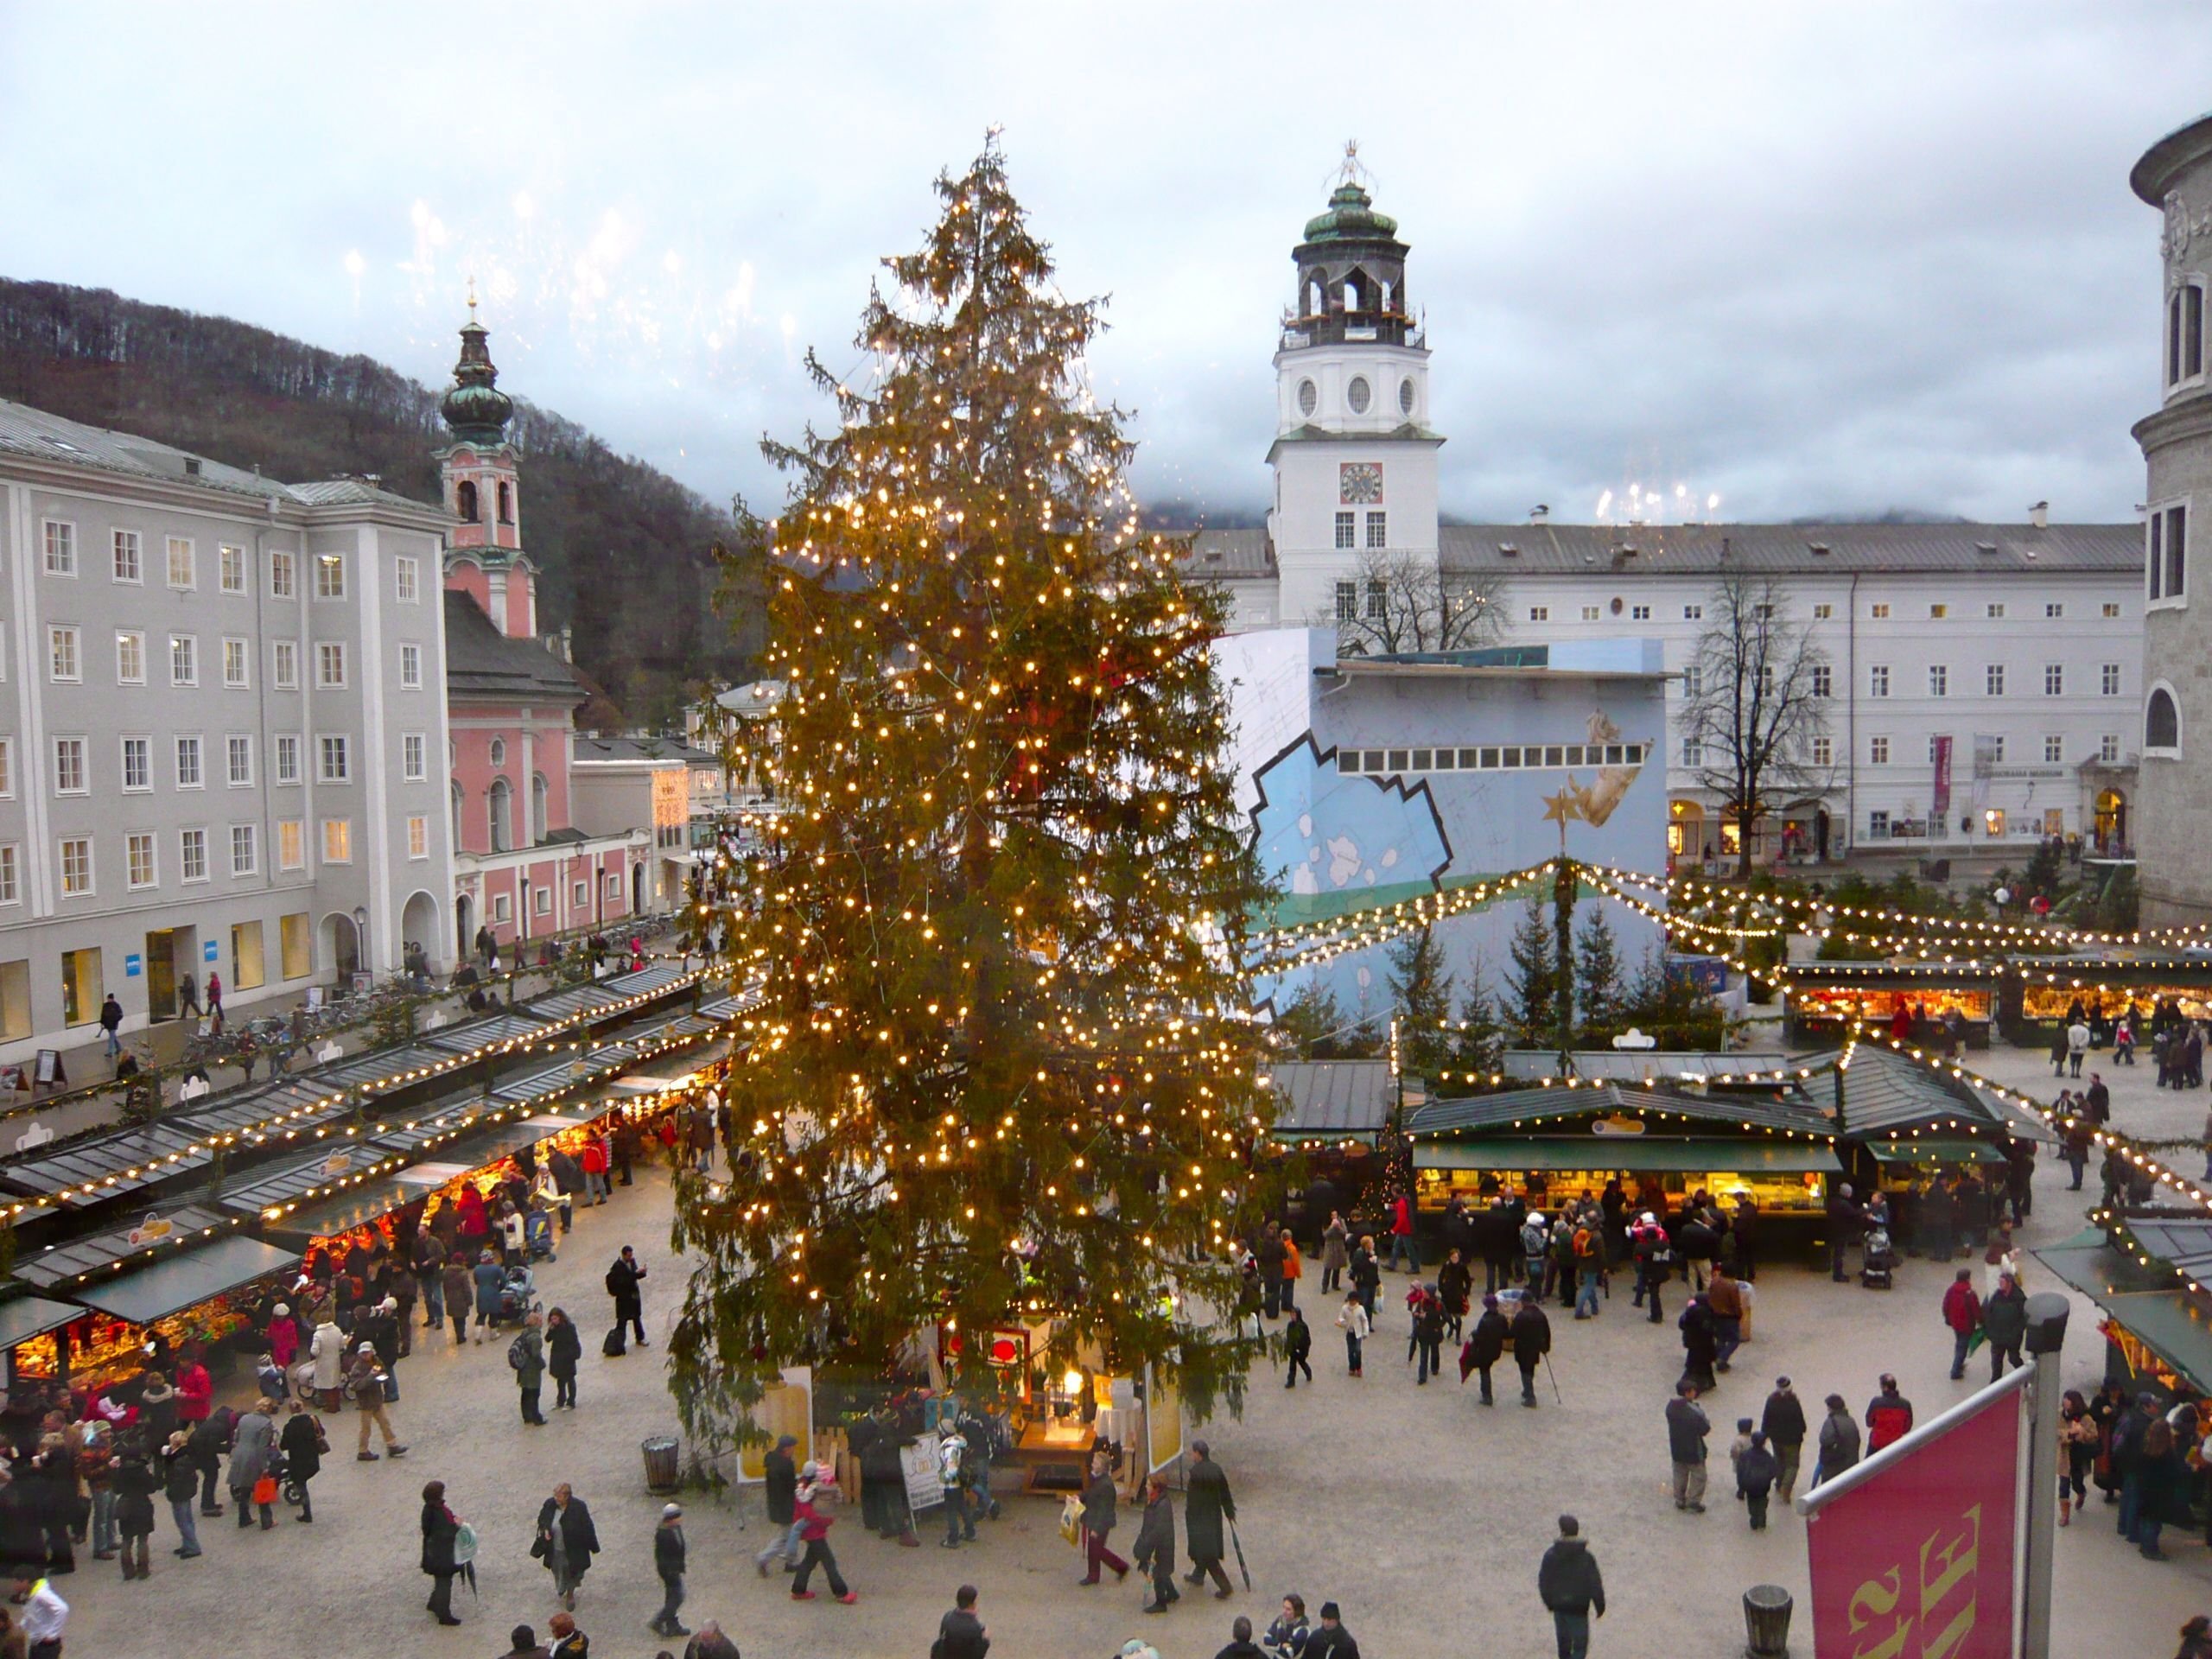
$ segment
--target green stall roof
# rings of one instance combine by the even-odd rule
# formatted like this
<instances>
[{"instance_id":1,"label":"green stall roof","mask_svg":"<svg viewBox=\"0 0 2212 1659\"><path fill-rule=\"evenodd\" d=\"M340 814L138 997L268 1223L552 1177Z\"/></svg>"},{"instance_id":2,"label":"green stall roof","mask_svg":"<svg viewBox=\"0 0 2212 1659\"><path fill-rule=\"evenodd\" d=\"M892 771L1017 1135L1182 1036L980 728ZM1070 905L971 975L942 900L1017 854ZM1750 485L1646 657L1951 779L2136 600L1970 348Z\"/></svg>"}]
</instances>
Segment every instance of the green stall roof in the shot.
<instances>
[{"instance_id":1,"label":"green stall roof","mask_svg":"<svg viewBox=\"0 0 2212 1659\"><path fill-rule=\"evenodd\" d=\"M1832 1146L1808 1141L1585 1135L1491 1139L1471 1143L1416 1142L1412 1151L1415 1167L1510 1171L1620 1170L1632 1172L1761 1173L1840 1173L1841 1167Z\"/></svg>"},{"instance_id":2,"label":"green stall roof","mask_svg":"<svg viewBox=\"0 0 2212 1659\"><path fill-rule=\"evenodd\" d=\"M1967 1137L1924 1136L1892 1141L1866 1141L1866 1149L1878 1161L1885 1164L1955 1163L1974 1162L2005 1163L2005 1151L1988 1142Z\"/></svg>"},{"instance_id":3,"label":"green stall roof","mask_svg":"<svg viewBox=\"0 0 2212 1659\"><path fill-rule=\"evenodd\" d=\"M2160 1263L2145 1267L2108 1244L2102 1231L2093 1227L2058 1244L2033 1251L2033 1255L2063 1282L2099 1305L2113 1321L2132 1332L2201 1392L2212 1394L2212 1323L2195 1296L2175 1283L2172 1268Z\"/></svg>"},{"instance_id":4,"label":"green stall roof","mask_svg":"<svg viewBox=\"0 0 2212 1659\"><path fill-rule=\"evenodd\" d=\"M178 1253L139 1270L73 1293L73 1299L82 1305L137 1325L143 1325L194 1306L272 1272L297 1264L302 1254L234 1234L200 1248Z\"/></svg>"}]
</instances>

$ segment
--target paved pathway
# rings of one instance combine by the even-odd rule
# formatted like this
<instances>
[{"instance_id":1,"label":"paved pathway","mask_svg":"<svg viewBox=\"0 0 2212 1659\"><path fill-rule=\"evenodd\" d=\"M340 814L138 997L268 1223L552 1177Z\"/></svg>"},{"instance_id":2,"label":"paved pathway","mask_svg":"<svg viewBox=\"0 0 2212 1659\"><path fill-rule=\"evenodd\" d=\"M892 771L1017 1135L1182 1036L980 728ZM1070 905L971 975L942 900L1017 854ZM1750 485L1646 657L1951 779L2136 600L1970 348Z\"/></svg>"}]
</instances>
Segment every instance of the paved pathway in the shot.
<instances>
[{"instance_id":1,"label":"paved pathway","mask_svg":"<svg viewBox=\"0 0 2212 1659\"><path fill-rule=\"evenodd\" d=\"M1680 1364L1675 1330L1643 1323L1620 1287L1594 1325L1558 1321L1555 1370L1565 1403L1484 1410L1454 1384L1415 1388L1403 1357L1402 1277L1385 1278L1385 1316L1361 1382L1346 1378L1336 1332L1316 1322L1318 1386L1287 1394L1262 1372L1243 1418L1208 1431L1236 1491L1254 1590L1223 1605L1192 1592L1167 1617L1140 1617L1136 1583L1078 1589L1077 1558L1056 1536L1057 1505L1017 1498L972 1550L899 1550L841 1523L832 1538L860 1604L796 1604L749 1564L767 1535L750 1496L735 1510L695 1506L689 1519L694 1573L687 1622L719 1617L750 1659L923 1655L958 1581L978 1583L996 1659L1100 1659L1140 1633L1168 1659L1205 1659L1224 1645L1234 1611L1263 1623L1283 1590L1337 1600L1371 1659L1478 1650L1487 1659L1546 1659L1554 1647L1534 1592L1534 1569L1562 1507L1579 1512L1605 1572L1613 1611L1598 1627L1594 1654L1694 1659L1742 1653L1741 1590L1765 1580L1786 1585L1800 1601L1794 1653L1810 1653L1803 1523L1782 1512L1767 1535L1750 1534L1720 1473L1734 1417L1756 1412L1775 1374L1788 1371L1810 1403L1834 1388L1861 1410L1882 1368L1894 1369L1923 1417L1967 1395L1946 1377L1949 1344L1936 1311L1942 1274L1914 1260L1885 1295L1778 1263L1762 1276L1754 1337L1714 1397L1715 1497L1704 1517L1672 1510L1661 1409ZM564 1478L591 1504L606 1550L583 1586L578 1613L597 1659L649 1659L664 1645L644 1629L658 1605L649 1544L658 1502L643 1491L639 1440L674 1427L659 1359L683 1270L667 1249L668 1189L656 1175L602 1209L581 1212L574 1239L541 1277L548 1300L576 1312L588 1333L579 1409L539 1431L520 1426L501 1340L456 1352L435 1338L404 1363L397 1423L414 1450L402 1462L354 1463L350 1413L331 1421L335 1454L316 1486L317 1522L239 1533L228 1517L207 1524L205 1559L179 1563L164 1510L149 1583L124 1586L112 1563L89 1564L60 1587L76 1604L70 1650L103 1659L174 1659L180 1654L494 1656L518 1620L543 1628L556 1605L526 1549L537 1503ZM2185 1617L2212 1607L2212 1564L2201 1541L2168 1537L2174 1560L2149 1564L2113 1536L2109 1510L2093 1503L2087 1521L2059 1535L2056 1652L2163 1656ZM460 1593L462 1629L438 1630L422 1610L429 1583L416 1569L418 1489L435 1476L483 1535L480 1601ZM649 1263L645 1311L655 1346L616 1361L600 1356L605 1263L626 1242ZM2082 1224L2061 1193L2064 1167L2044 1163L2028 1242L2060 1236ZM2102 1351L2088 1307L2077 1300L2065 1372L2085 1387L2101 1371Z\"/></svg>"}]
</instances>

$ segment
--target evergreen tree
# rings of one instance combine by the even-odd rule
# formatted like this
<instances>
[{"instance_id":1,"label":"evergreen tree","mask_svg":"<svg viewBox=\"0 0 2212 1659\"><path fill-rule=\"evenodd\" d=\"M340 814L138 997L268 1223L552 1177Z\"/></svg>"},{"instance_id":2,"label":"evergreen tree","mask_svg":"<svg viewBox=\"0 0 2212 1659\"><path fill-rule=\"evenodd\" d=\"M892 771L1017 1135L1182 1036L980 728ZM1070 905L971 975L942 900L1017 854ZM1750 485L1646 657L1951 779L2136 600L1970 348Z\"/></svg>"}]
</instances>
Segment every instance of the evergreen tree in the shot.
<instances>
[{"instance_id":1,"label":"evergreen tree","mask_svg":"<svg viewBox=\"0 0 2212 1659\"><path fill-rule=\"evenodd\" d=\"M1405 936L1389 949L1387 980L1393 997L1393 1012L1397 1021L1401 1071L1412 1076L1430 1077L1445 1066L1452 1046L1447 1031L1452 1003L1452 978L1445 969L1443 951L1428 926Z\"/></svg>"},{"instance_id":2,"label":"evergreen tree","mask_svg":"<svg viewBox=\"0 0 2212 1659\"><path fill-rule=\"evenodd\" d=\"M1450 1074L1448 1093L1465 1092L1465 1084L1496 1071L1503 1050L1503 1033L1490 1000L1479 988L1484 976L1478 963L1473 977L1474 988L1462 999L1453 1027L1444 1069Z\"/></svg>"},{"instance_id":3,"label":"evergreen tree","mask_svg":"<svg viewBox=\"0 0 2212 1659\"><path fill-rule=\"evenodd\" d=\"M1339 1045L1354 1035L1339 1000L1318 976L1308 979L1291 1001L1274 1013L1274 1031L1294 1046L1299 1058L1306 1060L1332 1058L1340 1052Z\"/></svg>"},{"instance_id":4,"label":"evergreen tree","mask_svg":"<svg viewBox=\"0 0 2212 1659\"><path fill-rule=\"evenodd\" d=\"M1504 1011L1504 1020L1522 1044L1548 1047L1556 1038L1555 944L1545 896L1531 897L1510 944L1508 969L1504 976L1508 993Z\"/></svg>"},{"instance_id":5,"label":"evergreen tree","mask_svg":"<svg viewBox=\"0 0 2212 1659\"><path fill-rule=\"evenodd\" d=\"M895 295L872 294L856 339L873 372L840 379L810 355L809 372L838 407L830 429L764 449L795 477L786 511L764 531L772 562L767 664L786 686L771 780L785 810L733 891L724 958L766 993L731 1085L743 1103L730 1180L681 1179L674 1242L699 1258L671 1347L671 1382L687 1430L710 1441L786 1363L881 1371L919 1333L1050 1322L1034 1360L1055 1370L1081 1356L1129 1374L1154 1366L1198 1414L1237 1405L1252 1349L1212 1320L1235 1298L1219 1244L1267 1199L1248 1167L1264 1117L1238 960L1247 918L1268 897L1240 830L1224 742L1225 696L1210 658L1225 605L1178 577L1179 545L1139 532L1126 486L1122 414L1085 396L1080 365L1103 326L1097 302L1063 300L991 143L964 174L938 179L944 213L918 252L886 262ZM953 1363L965 1388L993 1387L990 1366Z\"/></svg>"},{"instance_id":6,"label":"evergreen tree","mask_svg":"<svg viewBox=\"0 0 2212 1659\"><path fill-rule=\"evenodd\" d=\"M1602 905L1592 904L1576 930L1575 948L1576 1007L1586 1042L1609 1040L1617 1032L1624 995L1618 945Z\"/></svg>"}]
</instances>

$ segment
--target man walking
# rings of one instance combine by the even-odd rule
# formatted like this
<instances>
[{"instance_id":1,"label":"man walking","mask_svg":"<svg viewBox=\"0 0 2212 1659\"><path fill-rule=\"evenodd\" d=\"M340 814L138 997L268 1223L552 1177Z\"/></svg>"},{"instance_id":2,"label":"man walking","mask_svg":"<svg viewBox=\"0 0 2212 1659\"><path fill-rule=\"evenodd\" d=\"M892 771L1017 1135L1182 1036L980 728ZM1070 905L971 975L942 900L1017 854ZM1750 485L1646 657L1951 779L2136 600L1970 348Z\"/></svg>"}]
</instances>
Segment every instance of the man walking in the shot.
<instances>
[{"instance_id":1,"label":"man walking","mask_svg":"<svg viewBox=\"0 0 2212 1659\"><path fill-rule=\"evenodd\" d=\"M521 1420L528 1426L547 1426L539 1403L545 1366L545 1353L541 1315L534 1307L526 1317L524 1326L511 1344L507 1357L518 1384Z\"/></svg>"},{"instance_id":2,"label":"man walking","mask_svg":"<svg viewBox=\"0 0 2212 1659\"><path fill-rule=\"evenodd\" d=\"M1942 1316L1954 1336L1954 1354L1949 1376L1954 1380L1961 1380L1972 1338L1981 1322L1981 1303L1972 1285L1972 1269L1964 1268L1956 1269L1953 1283L1946 1288L1942 1305Z\"/></svg>"},{"instance_id":3,"label":"man walking","mask_svg":"<svg viewBox=\"0 0 2212 1659\"><path fill-rule=\"evenodd\" d=\"M1552 1340L1547 1317L1532 1297L1524 1296L1510 1327L1516 1363L1522 1378L1522 1405L1535 1409L1538 1404L1533 1381L1538 1366L1548 1352Z\"/></svg>"},{"instance_id":4,"label":"man walking","mask_svg":"<svg viewBox=\"0 0 2212 1659\"><path fill-rule=\"evenodd\" d=\"M985 1659L990 1644L988 1631L975 1610L979 1594L975 1586L964 1583L956 1591L955 1607L942 1617L938 1636L931 1649L937 1659Z\"/></svg>"},{"instance_id":5,"label":"man walking","mask_svg":"<svg viewBox=\"0 0 2212 1659\"><path fill-rule=\"evenodd\" d=\"M2072 1079L2080 1079L2084 1061L2090 1043L2091 1033L2085 1020L2077 1015L2068 1028L2066 1034L2067 1053Z\"/></svg>"},{"instance_id":6,"label":"man walking","mask_svg":"<svg viewBox=\"0 0 2212 1659\"><path fill-rule=\"evenodd\" d=\"M105 1058L112 1060L121 1052L119 1028L124 1018L124 1010L116 995L111 991L106 994L98 1020L105 1035Z\"/></svg>"},{"instance_id":7,"label":"man walking","mask_svg":"<svg viewBox=\"0 0 2212 1659\"><path fill-rule=\"evenodd\" d=\"M1578 1518L1570 1513L1558 1516L1559 1536L1546 1552L1540 1565L1537 1585L1540 1599L1554 1618L1558 1659L1585 1659L1588 1652L1592 1614L1603 1618L1605 1604L1601 1573L1585 1539L1580 1536Z\"/></svg>"},{"instance_id":8,"label":"man walking","mask_svg":"<svg viewBox=\"0 0 2212 1659\"><path fill-rule=\"evenodd\" d=\"M1290 1310L1290 1321L1284 1331L1285 1350L1287 1363L1286 1389L1294 1389L1301 1369L1310 1386L1314 1377L1309 1363L1312 1341L1310 1327L1306 1322L1301 1310L1293 1306Z\"/></svg>"},{"instance_id":9,"label":"man walking","mask_svg":"<svg viewBox=\"0 0 2212 1659\"><path fill-rule=\"evenodd\" d=\"M1868 1431L1865 1447L1870 1455L1897 1441L1910 1430L1914 1419L1913 1407L1899 1392L1896 1376L1885 1372L1879 1379L1880 1391L1867 1408L1864 1419Z\"/></svg>"},{"instance_id":10,"label":"man walking","mask_svg":"<svg viewBox=\"0 0 2212 1659\"><path fill-rule=\"evenodd\" d=\"M1117 1491L1111 1475L1108 1454L1102 1450L1093 1452L1088 1481L1082 1495L1082 1528L1088 1575L1077 1583L1090 1586L1099 1584L1101 1566L1111 1567L1118 1580L1126 1578L1130 1565L1109 1548L1106 1541L1116 1524Z\"/></svg>"},{"instance_id":11,"label":"man walking","mask_svg":"<svg viewBox=\"0 0 2212 1659\"><path fill-rule=\"evenodd\" d=\"M1747 1507L1750 1529L1764 1530L1767 1527L1770 1489L1774 1486L1778 1464L1764 1432L1754 1431L1750 1437L1750 1445L1738 1461L1737 1477L1740 1493Z\"/></svg>"},{"instance_id":12,"label":"man walking","mask_svg":"<svg viewBox=\"0 0 2212 1659\"><path fill-rule=\"evenodd\" d=\"M1390 1264L1394 1270L1402 1259L1405 1262L1407 1273L1417 1274L1420 1271L1420 1260L1414 1236L1414 1201L1409 1194L1402 1191L1394 1200Z\"/></svg>"},{"instance_id":13,"label":"man walking","mask_svg":"<svg viewBox=\"0 0 2212 1659\"><path fill-rule=\"evenodd\" d=\"M973 1516L967 1507L962 1475L962 1460L967 1450L967 1441L957 1427L949 1424L938 1444L939 1479L946 1516L946 1535L941 1547L957 1548L964 1540L969 1541L976 1540Z\"/></svg>"},{"instance_id":14,"label":"man walking","mask_svg":"<svg viewBox=\"0 0 2212 1659\"><path fill-rule=\"evenodd\" d=\"M1726 1267L1716 1262L1704 1299L1711 1319L1714 1349L1714 1369L1723 1374L1730 1370L1732 1354L1741 1346L1742 1288Z\"/></svg>"},{"instance_id":15,"label":"man walking","mask_svg":"<svg viewBox=\"0 0 2212 1659\"><path fill-rule=\"evenodd\" d=\"M664 1605L648 1625L654 1633L665 1637L689 1635L690 1631L680 1623L679 1610L684 1599L687 1547L682 1523L683 1510L678 1503L665 1503L653 1539L654 1567L664 1589Z\"/></svg>"},{"instance_id":16,"label":"man walking","mask_svg":"<svg viewBox=\"0 0 2212 1659\"><path fill-rule=\"evenodd\" d=\"M1696 1404L1697 1388L1687 1379L1677 1383L1676 1397L1668 1402L1665 1411L1672 1467L1672 1486L1675 1508L1700 1515L1706 1510L1702 1501L1707 1484L1707 1443L1710 1425L1705 1411Z\"/></svg>"},{"instance_id":17,"label":"man walking","mask_svg":"<svg viewBox=\"0 0 2212 1659\"><path fill-rule=\"evenodd\" d=\"M1780 1497L1786 1505L1792 1499L1808 1426L1802 1403L1792 1389L1790 1377L1783 1375L1764 1404L1761 1428L1773 1451L1777 1466L1777 1484Z\"/></svg>"},{"instance_id":18,"label":"man walking","mask_svg":"<svg viewBox=\"0 0 2212 1659\"><path fill-rule=\"evenodd\" d=\"M16 1599L22 1604L18 1625L24 1638L29 1659L60 1659L63 1647L63 1635L70 1611L69 1605L54 1589L40 1567L26 1563L15 1569Z\"/></svg>"},{"instance_id":19,"label":"man walking","mask_svg":"<svg viewBox=\"0 0 2212 1659\"><path fill-rule=\"evenodd\" d=\"M1224 1470L1211 1459L1210 1445L1205 1440L1195 1440L1190 1447L1196 1459L1187 1475L1185 1523L1186 1548L1193 1566L1185 1580L1195 1586L1210 1575L1216 1586L1216 1599L1228 1599L1233 1592L1223 1566L1224 1522L1234 1522L1236 1509Z\"/></svg>"},{"instance_id":20,"label":"man walking","mask_svg":"<svg viewBox=\"0 0 2212 1659\"><path fill-rule=\"evenodd\" d=\"M787 1571L795 1570L799 1549L800 1528L794 1515L798 1471L790 1450L798 1443L794 1436L784 1434L763 1460L764 1499L767 1520L774 1531L771 1542L755 1556L759 1576L768 1577L768 1560L780 1555Z\"/></svg>"},{"instance_id":21,"label":"man walking","mask_svg":"<svg viewBox=\"0 0 2212 1659\"><path fill-rule=\"evenodd\" d=\"M1153 1580L1154 1599L1141 1609L1145 1613L1165 1613L1181 1595L1173 1584L1174 1534L1173 1511L1164 1481L1156 1475L1148 1478L1145 1484L1146 1509L1132 1554L1133 1563Z\"/></svg>"},{"instance_id":22,"label":"man walking","mask_svg":"<svg viewBox=\"0 0 2212 1659\"><path fill-rule=\"evenodd\" d=\"M634 1328L636 1341L639 1346L648 1345L642 1321L641 1281L646 1275L647 1268L636 1260L632 1246L625 1245L606 1275L605 1285L614 1304L614 1333L609 1344L620 1344L626 1329ZM610 1347L609 1352L622 1351L618 1345Z\"/></svg>"},{"instance_id":23,"label":"man walking","mask_svg":"<svg viewBox=\"0 0 2212 1659\"><path fill-rule=\"evenodd\" d=\"M2003 1375L2008 1357L2013 1369L2022 1366L2021 1350L2026 1326L2026 1297L2010 1272L1999 1274L1999 1287L1982 1306L1981 1316L1991 1356L1991 1380L1993 1383Z\"/></svg>"},{"instance_id":24,"label":"man walking","mask_svg":"<svg viewBox=\"0 0 2212 1659\"><path fill-rule=\"evenodd\" d=\"M386 1454L395 1459L404 1456L408 1446L398 1443L385 1411L385 1386L387 1377L372 1342L361 1342L346 1376L346 1388L354 1400L359 1421L358 1461L378 1461L378 1454L369 1448L372 1427L382 1432Z\"/></svg>"},{"instance_id":25,"label":"man walking","mask_svg":"<svg viewBox=\"0 0 2212 1659\"><path fill-rule=\"evenodd\" d=\"M1840 1394L1830 1394L1825 1400L1827 1413L1819 1434L1819 1453L1813 1484L1815 1488L1854 1465L1859 1459L1861 1441L1859 1430L1849 1414L1847 1402Z\"/></svg>"}]
</instances>

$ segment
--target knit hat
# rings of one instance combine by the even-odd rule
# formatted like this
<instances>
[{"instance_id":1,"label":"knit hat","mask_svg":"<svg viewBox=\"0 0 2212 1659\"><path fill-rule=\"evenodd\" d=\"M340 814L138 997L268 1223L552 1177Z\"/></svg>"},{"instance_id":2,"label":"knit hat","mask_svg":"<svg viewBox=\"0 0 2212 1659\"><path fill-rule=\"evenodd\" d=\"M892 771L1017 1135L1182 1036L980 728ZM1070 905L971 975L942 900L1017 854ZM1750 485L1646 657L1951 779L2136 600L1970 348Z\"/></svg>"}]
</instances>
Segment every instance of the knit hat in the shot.
<instances>
[{"instance_id":1,"label":"knit hat","mask_svg":"<svg viewBox=\"0 0 2212 1659\"><path fill-rule=\"evenodd\" d=\"M1333 1601L1327 1601L1322 1604L1319 1612L1320 1618L1333 1620L1340 1618L1338 1605Z\"/></svg>"},{"instance_id":2,"label":"knit hat","mask_svg":"<svg viewBox=\"0 0 2212 1659\"><path fill-rule=\"evenodd\" d=\"M357 1353L363 1354L370 1354L375 1352L373 1342L363 1341L358 1344Z\"/></svg>"},{"instance_id":3,"label":"knit hat","mask_svg":"<svg viewBox=\"0 0 2212 1659\"><path fill-rule=\"evenodd\" d=\"M283 1303L276 1304L272 1311L275 1317L289 1317L290 1310L288 1305Z\"/></svg>"},{"instance_id":4,"label":"knit hat","mask_svg":"<svg viewBox=\"0 0 2212 1659\"><path fill-rule=\"evenodd\" d=\"M662 1513L662 1519L678 1518L683 1513L681 1506L674 1502L664 1505Z\"/></svg>"}]
</instances>

